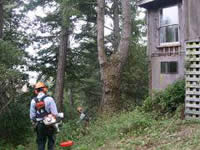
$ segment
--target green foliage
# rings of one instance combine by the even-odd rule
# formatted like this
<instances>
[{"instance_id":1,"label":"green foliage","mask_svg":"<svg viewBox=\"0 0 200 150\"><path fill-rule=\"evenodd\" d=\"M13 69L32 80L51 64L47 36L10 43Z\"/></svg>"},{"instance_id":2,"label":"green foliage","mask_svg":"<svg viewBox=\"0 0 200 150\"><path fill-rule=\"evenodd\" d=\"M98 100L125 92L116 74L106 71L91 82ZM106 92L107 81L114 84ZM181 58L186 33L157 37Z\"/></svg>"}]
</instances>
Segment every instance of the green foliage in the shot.
<instances>
[{"instance_id":1,"label":"green foliage","mask_svg":"<svg viewBox=\"0 0 200 150\"><path fill-rule=\"evenodd\" d=\"M147 97L145 101L144 102L143 109L148 112L156 112L157 115L163 115L167 113L171 113L176 111L175 110L179 107L179 105L184 103L185 97L185 81L183 80L178 80L173 84L168 86L165 90L153 93L152 96Z\"/></svg>"},{"instance_id":2,"label":"green foliage","mask_svg":"<svg viewBox=\"0 0 200 150\"><path fill-rule=\"evenodd\" d=\"M15 0L17 1L9 0L5 0L3 6L4 4L4 16L3 20L4 25L3 34L3 40L8 41L10 41L13 46L14 44L17 48L24 49L30 45L30 39L29 41L30 35L26 32L27 28L25 27L29 26L27 20L26 16L24 11L22 11L24 6L24 1L22 0Z\"/></svg>"},{"instance_id":3,"label":"green foliage","mask_svg":"<svg viewBox=\"0 0 200 150\"><path fill-rule=\"evenodd\" d=\"M144 46L136 45L132 45L129 55L128 60L125 66L124 70L122 74L121 93L121 97L123 104L124 102L123 108L129 109L133 105L138 105L142 104L142 101L148 93L148 60L146 54L146 49Z\"/></svg>"},{"instance_id":4,"label":"green foliage","mask_svg":"<svg viewBox=\"0 0 200 150\"><path fill-rule=\"evenodd\" d=\"M0 39L0 84L1 88L0 93L0 134L1 144L0 149L4 148L10 150L11 145L14 144L22 143L25 138L28 131L28 127L29 125L27 115L27 106L24 100L26 99L23 95L21 91L22 86L27 82L27 74L23 73L26 63L25 59L26 53L24 49L29 43L26 35L23 29L25 25L24 18L24 13L17 13L16 8L20 9L23 3L21 0L13 1L7 0L2 4L4 5L3 26L3 39ZM23 27L20 25L23 21ZM19 138L21 140L15 140Z\"/></svg>"},{"instance_id":5,"label":"green foliage","mask_svg":"<svg viewBox=\"0 0 200 150\"><path fill-rule=\"evenodd\" d=\"M136 135L145 133L145 128L151 126L154 121L152 120L150 115L140 112L137 109L133 112L119 114L111 118L99 118L95 123L91 124L88 135L81 137L80 138L77 142L77 143L74 147L75 150L83 150L87 149L94 150L103 145L108 141L115 139L120 139L124 137L125 136L132 135Z\"/></svg>"},{"instance_id":6,"label":"green foliage","mask_svg":"<svg viewBox=\"0 0 200 150\"><path fill-rule=\"evenodd\" d=\"M64 104L64 117L65 115L64 120L68 121L69 120L76 120L74 119L78 118L79 115L78 114L76 110L77 109L72 106L71 105L68 101L65 101Z\"/></svg>"},{"instance_id":7,"label":"green foliage","mask_svg":"<svg viewBox=\"0 0 200 150\"><path fill-rule=\"evenodd\" d=\"M24 59L23 58L23 52L16 48L17 47L10 42L1 40L0 41L0 54L1 52L0 59L0 86L3 87L0 91L1 101L0 100L0 105L2 108L4 104L14 98L17 94L18 96L17 89L19 90L22 87L25 82L27 78L26 74L21 73L17 68L20 66L18 65L24 65L25 63Z\"/></svg>"},{"instance_id":8,"label":"green foliage","mask_svg":"<svg viewBox=\"0 0 200 150\"><path fill-rule=\"evenodd\" d=\"M181 150L186 149L190 150L195 149L199 149L200 145L198 141L199 141L200 134L199 130L200 124L196 122L187 121L183 120L180 120L176 118L169 118L171 119L159 120L155 120L151 119L149 125L142 130L143 131L136 134L129 132L129 134L123 135L120 137L115 137L114 139L110 138L109 140L105 139L105 141L103 142L93 141L88 144L86 141L88 140L88 137L84 137L82 138L86 138L85 141L81 138L79 142L81 143L76 143L76 146L72 147L73 150L108 150L119 150L117 149L124 150L135 150L139 149L143 150L147 149L162 150ZM139 112L132 113L132 114L140 116L138 115L142 112L137 111ZM106 126L108 125L102 123L110 123L109 121L101 123ZM119 116L119 121L120 119L123 114ZM98 143L103 146L98 146L97 142ZM147 114L143 113L141 114L144 114L148 116ZM135 128L136 131L139 128ZM109 135L108 134L108 138L111 136ZM150 113L148 112L148 114L152 114ZM145 117L143 116L141 115L141 117ZM147 119L146 116L145 119Z\"/></svg>"},{"instance_id":9,"label":"green foliage","mask_svg":"<svg viewBox=\"0 0 200 150\"><path fill-rule=\"evenodd\" d=\"M14 66L20 65L24 63L22 57L23 55L22 51L21 51L14 46L11 42L7 42L7 41L0 40L0 54L1 52L0 59L0 64L5 66L8 69L13 69Z\"/></svg>"},{"instance_id":10,"label":"green foliage","mask_svg":"<svg viewBox=\"0 0 200 150\"><path fill-rule=\"evenodd\" d=\"M72 61L71 60L72 64L68 64L70 69L68 72L67 79L69 87L73 88L74 93L78 96L76 97L78 105L87 106L90 110L93 109L99 105L101 94L101 89L100 78L97 53L96 46L96 42L87 43L85 42L81 42L80 48L75 50L72 52L73 56L72 60L76 60L77 61ZM81 51L78 54L77 51ZM74 59L77 58L79 59Z\"/></svg>"},{"instance_id":11,"label":"green foliage","mask_svg":"<svg viewBox=\"0 0 200 150\"><path fill-rule=\"evenodd\" d=\"M199 123L192 122L188 122L183 120L177 120L176 118L172 118L170 119L162 120L158 120L152 124L152 125L145 129L145 134L140 134L136 136L133 135L124 137L122 139L118 140L119 139L107 141L99 150L108 150L112 149L129 150L135 150L139 149L143 150L147 149L160 150L181 150L186 149L190 150L195 149L199 149L200 145L198 141L200 134L198 130L199 126Z\"/></svg>"},{"instance_id":12,"label":"green foliage","mask_svg":"<svg viewBox=\"0 0 200 150\"><path fill-rule=\"evenodd\" d=\"M69 140L73 140L77 141L79 138L81 134L80 131L79 125L75 123L77 122L75 120L73 121L69 121L62 126L61 128L61 132L60 132L58 137L57 135L57 145L59 145L59 142Z\"/></svg>"},{"instance_id":13,"label":"green foliage","mask_svg":"<svg viewBox=\"0 0 200 150\"><path fill-rule=\"evenodd\" d=\"M148 113L140 112L137 108L135 111L131 112L124 112L115 116L111 117L106 117L105 115L102 119L101 117L94 121L94 120L91 121L88 129L85 128L76 123L76 121L68 121L64 123L59 134L57 134L56 139L56 150L61 150L64 148L60 147L60 143L64 141L71 140L75 143L72 147L73 150L95 150L103 145L109 141L116 140L120 140L128 136L136 136L146 134L146 130L150 128L155 124L155 120L153 120L151 115ZM23 149L23 148L31 150L34 150L36 145L35 140L34 141L32 137L29 144L24 146L24 148L21 144L19 147Z\"/></svg>"},{"instance_id":14,"label":"green foliage","mask_svg":"<svg viewBox=\"0 0 200 150\"><path fill-rule=\"evenodd\" d=\"M55 81L56 75L57 65L57 61L59 45L59 38L60 30L61 26L69 27L70 25L70 30L76 28L76 23L81 29L81 33L73 33L75 39L73 43L79 43L79 46L75 48L71 48L67 50L66 72L65 85L65 90L72 89L72 95L75 105L81 105L93 108L99 104L101 93L98 59L97 55L96 32L96 13L95 9L96 1L94 0L58 0L56 5L57 9L52 13L48 13L46 17L42 18L38 17L36 21L38 26L40 27L36 29L39 30L43 33L50 33L50 36L41 36L35 35L33 41L39 45L35 47L39 50L36 57L32 58L33 62L30 68L31 70L36 71L40 73L39 77L45 77L47 79L52 76ZM31 1L29 5L27 5L27 10L30 6L32 9L36 8L41 5L44 6L38 1ZM44 7L50 7L52 3L49 0ZM40 48L47 44L45 48ZM79 24L80 19L83 23ZM66 95L66 100L68 100ZM69 109L67 107L67 112Z\"/></svg>"},{"instance_id":15,"label":"green foliage","mask_svg":"<svg viewBox=\"0 0 200 150\"><path fill-rule=\"evenodd\" d=\"M15 145L18 144L23 143L23 141L25 141L27 137L30 132L30 127L29 114L29 101L26 100L29 98L28 95L23 94L25 95L16 96L12 103L1 113L0 118L0 123L1 121L0 128L0 137L7 141L9 143L11 143ZM20 139L21 140L16 140L16 139Z\"/></svg>"},{"instance_id":16,"label":"green foliage","mask_svg":"<svg viewBox=\"0 0 200 150\"><path fill-rule=\"evenodd\" d=\"M174 118L180 119L184 119L185 115L184 113L185 111L185 103L183 103L179 105L176 110L174 116Z\"/></svg>"},{"instance_id":17,"label":"green foliage","mask_svg":"<svg viewBox=\"0 0 200 150\"><path fill-rule=\"evenodd\" d=\"M16 150L26 150L24 146L22 145L18 145L16 148Z\"/></svg>"},{"instance_id":18,"label":"green foliage","mask_svg":"<svg viewBox=\"0 0 200 150\"><path fill-rule=\"evenodd\" d=\"M132 24L132 30L133 32L129 51L128 58L123 70L122 75L121 88L120 86L121 91L121 95L122 105L123 109L129 110L134 108L136 105L140 105L142 104L142 100L148 95L148 80L149 72L148 65L147 48L143 42L145 42L144 41L143 37L146 36L145 23L144 19L138 19L138 17L141 13L137 6L136 1L132 1L132 12L131 16Z\"/></svg>"},{"instance_id":19,"label":"green foliage","mask_svg":"<svg viewBox=\"0 0 200 150\"><path fill-rule=\"evenodd\" d=\"M171 149L173 150L192 149L196 148L200 146L198 140L200 136L200 132L198 130L199 126L199 122L191 122L178 119L175 117L168 119L154 120L151 112L146 113L140 110L141 108L131 112L124 112L115 116L111 117L107 117L101 118L95 121L90 123L89 129L87 134L82 134L82 128L77 125L74 121L70 121L64 124L59 134L57 134L56 143L56 150L63 150L63 148L59 146L62 141L72 140L75 144L70 149L77 150L102 150L119 149L123 150L144 149L148 148L151 149ZM34 150L36 149L36 144L32 137L29 144L24 146L20 145L17 147L19 150L23 149ZM8 148L4 150L9 150L13 148ZM177 115L178 114L179 108L177 110Z\"/></svg>"}]
</instances>

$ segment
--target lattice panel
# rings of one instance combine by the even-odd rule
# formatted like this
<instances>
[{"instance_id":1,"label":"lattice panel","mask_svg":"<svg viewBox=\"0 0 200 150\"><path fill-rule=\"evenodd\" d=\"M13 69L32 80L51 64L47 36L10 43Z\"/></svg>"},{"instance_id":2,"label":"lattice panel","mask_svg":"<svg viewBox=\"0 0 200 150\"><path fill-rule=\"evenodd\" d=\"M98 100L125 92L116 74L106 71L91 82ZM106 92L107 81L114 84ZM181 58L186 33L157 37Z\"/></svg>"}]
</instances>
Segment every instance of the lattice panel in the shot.
<instances>
[{"instance_id":1,"label":"lattice panel","mask_svg":"<svg viewBox=\"0 0 200 150\"><path fill-rule=\"evenodd\" d=\"M200 41L191 41L186 43L186 59L185 63L186 73L186 90L185 107L185 118L188 119L200 119Z\"/></svg>"}]
</instances>

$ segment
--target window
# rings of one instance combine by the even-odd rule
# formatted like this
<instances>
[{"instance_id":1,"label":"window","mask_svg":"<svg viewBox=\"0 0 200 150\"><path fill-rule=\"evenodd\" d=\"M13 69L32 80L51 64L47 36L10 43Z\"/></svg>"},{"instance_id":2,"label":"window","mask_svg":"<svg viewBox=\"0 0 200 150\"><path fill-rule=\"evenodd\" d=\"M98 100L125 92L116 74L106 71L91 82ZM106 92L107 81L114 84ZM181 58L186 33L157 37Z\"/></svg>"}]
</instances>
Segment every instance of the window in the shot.
<instances>
[{"instance_id":1,"label":"window","mask_svg":"<svg viewBox=\"0 0 200 150\"><path fill-rule=\"evenodd\" d=\"M161 74L174 74L178 72L178 63L175 61L171 61L173 62L161 62Z\"/></svg>"},{"instance_id":2,"label":"window","mask_svg":"<svg viewBox=\"0 0 200 150\"><path fill-rule=\"evenodd\" d=\"M164 43L178 42L179 40L179 23L178 18L179 20L178 13L178 6L171 6L173 7L164 8L160 10L160 42L161 44Z\"/></svg>"}]
</instances>

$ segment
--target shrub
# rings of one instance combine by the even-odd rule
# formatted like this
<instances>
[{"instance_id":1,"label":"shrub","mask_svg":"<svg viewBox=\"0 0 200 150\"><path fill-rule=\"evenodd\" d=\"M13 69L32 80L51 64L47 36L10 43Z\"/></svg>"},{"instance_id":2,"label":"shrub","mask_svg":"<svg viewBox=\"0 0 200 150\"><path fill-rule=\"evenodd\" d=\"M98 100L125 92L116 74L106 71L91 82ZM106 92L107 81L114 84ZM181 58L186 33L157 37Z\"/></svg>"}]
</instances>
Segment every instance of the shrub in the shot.
<instances>
[{"instance_id":1,"label":"shrub","mask_svg":"<svg viewBox=\"0 0 200 150\"><path fill-rule=\"evenodd\" d=\"M25 147L22 145L18 145L16 148L16 150L25 150Z\"/></svg>"},{"instance_id":2,"label":"shrub","mask_svg":"<svg viewBox=\"0 0 200 150\"><path fill-rule=\"evenodd\" d=\"M12 100L14 101L1 113L0 118L0 135L1 139L3 139L8 143L15 145L17 145L23 143L30 132L30 128L29 111L29 105L25 95L20 95L22 96L16 97L16 100ZM20 139L21 140L16 140L16 139Z\"/></svg>"},{"instance_id":3,"label":"shrub","mask_svg":"<svg viewBox=\"0 0 200 150\"><path fill-rule=\"evenodd\" d=\"M152 96L147 97L144 102L143 106L143 110L147 112L155 112L159 115L161 115L175 112L179 105L184 103L185 95L185 81L183 80L178 80L173 84L169 85L165 90L156 92L152 94Z\"/></svg>"}]
</instances>

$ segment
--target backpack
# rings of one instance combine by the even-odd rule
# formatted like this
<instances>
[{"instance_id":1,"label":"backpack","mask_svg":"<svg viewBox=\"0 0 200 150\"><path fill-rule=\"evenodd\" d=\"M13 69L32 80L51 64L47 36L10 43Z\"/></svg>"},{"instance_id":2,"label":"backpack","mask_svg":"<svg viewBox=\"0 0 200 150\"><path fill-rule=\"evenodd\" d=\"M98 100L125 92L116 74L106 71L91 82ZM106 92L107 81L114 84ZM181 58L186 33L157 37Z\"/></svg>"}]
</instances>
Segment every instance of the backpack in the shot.
<instances>
[{"instance_id":1,"label":"backpack","mask_svg":"<svg viewBox=\"0 0 200 150\"><path fill-rule=\"evenodd\" d=\"M35 104L36 102L35 106L36 114L36 118L43 118L49 114L46 110L45 108L45 104L44 99L49 96L45 95L39 100L37 97L34 98Z\"/></svg>"}]
</instances>

